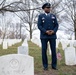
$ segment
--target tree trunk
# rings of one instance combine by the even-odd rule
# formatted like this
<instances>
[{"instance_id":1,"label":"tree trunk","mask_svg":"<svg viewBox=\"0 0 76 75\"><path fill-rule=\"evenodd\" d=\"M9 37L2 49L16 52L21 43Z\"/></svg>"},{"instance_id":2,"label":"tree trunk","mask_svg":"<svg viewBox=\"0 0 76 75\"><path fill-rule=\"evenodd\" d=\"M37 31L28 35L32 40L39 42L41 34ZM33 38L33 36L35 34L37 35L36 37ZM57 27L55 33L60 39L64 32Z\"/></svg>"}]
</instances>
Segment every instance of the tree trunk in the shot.
<instances>
[{"instance_id":1,"label":"tree trunk","mask_svg":"<svg viewBox=\"0 0 76 75\"><path fill-rule=\"evenodd\" d=\"M76 28L74 29L75 33L75 41L76 39Z\"/></svg>"},{"instance_id":2,"label":"tree trunk","mask_svg":"<svg viewBox=\"0 0 76 75\"><path fill-rule=\"evenodd\" d=\"M75 41L76 39L76 28L74 28L75 34Z\"/></svg>"},{"instance_id":3,"label":"tree trunk","mask_svg":"<svg viewBox=\"0 0 76 75\"><path fill-rule=\"evenodd\" d=\"M30 39L32 39L32 27L31 26L33 25L30 25Z\"/></svg>"},{"instance_id":4,"label":"tree trunk","mask_svg":"<svg viewBox=\"0 0 76 75\"><path fill-rule=\"evenodd\" d=\"M30 39L32 39L32 32L30 30Z\"/></svg>"},{"instance_id":5,"label":"tree trunk","mask_svg":"<svg viewBox=\"0 0 76 75\"><path fill-rule=\"evenodd\" d=\"M20 23L20 39L21 37L21 31L22 27Z\"/></svg>"},{"instance_id":6,"label":"tree trunk","mask_svg":"<svg viewBox=\"0 0 76 75\"><path fill-rule=\"evenodd\" d=\"M76 20L75 18L74 24L74 28L75 36L75 41L76 39Z\"/></svg>"}]
</instances>

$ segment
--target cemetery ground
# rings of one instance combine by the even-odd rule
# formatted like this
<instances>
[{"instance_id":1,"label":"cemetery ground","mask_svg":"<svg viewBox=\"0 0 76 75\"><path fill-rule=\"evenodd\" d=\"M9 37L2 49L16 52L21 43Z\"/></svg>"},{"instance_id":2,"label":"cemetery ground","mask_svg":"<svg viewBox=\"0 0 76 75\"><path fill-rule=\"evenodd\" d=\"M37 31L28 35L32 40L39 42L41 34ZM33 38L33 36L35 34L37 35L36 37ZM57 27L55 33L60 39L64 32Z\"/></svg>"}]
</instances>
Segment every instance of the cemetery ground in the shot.
<instances>
[{"instance_id":1,"label":"cemetery ground","mask_svg":"<svg viewBox=\"0 0 76 75\"><path fill-rule=\"evenodd\" d=\"M58 49L60 50L62 56L62 60L60 61L58 61L58 70L52 70L51 67L51 56L50 56L48 51L47 50L48 54L47 52L48 56L49 62L48 60L49 66L49 70L48 71L44 71L42 65L41 52L41 48L40 48L36 45L29 41L28 43L29 45L29 55L34 57L34 61L35 71L35 75L76 75L76 66L66 66L65 63L64 58L65 60L64 56L64 52L61 47L61 45L59 45L59 47L57 50L58 52ZM0 56L10 54L17 54L17 49L20 45L21 47L22 42L19 43L14 45L5 50L2 49L2 45L0 45Z\"/></svg>"}]
</instances>

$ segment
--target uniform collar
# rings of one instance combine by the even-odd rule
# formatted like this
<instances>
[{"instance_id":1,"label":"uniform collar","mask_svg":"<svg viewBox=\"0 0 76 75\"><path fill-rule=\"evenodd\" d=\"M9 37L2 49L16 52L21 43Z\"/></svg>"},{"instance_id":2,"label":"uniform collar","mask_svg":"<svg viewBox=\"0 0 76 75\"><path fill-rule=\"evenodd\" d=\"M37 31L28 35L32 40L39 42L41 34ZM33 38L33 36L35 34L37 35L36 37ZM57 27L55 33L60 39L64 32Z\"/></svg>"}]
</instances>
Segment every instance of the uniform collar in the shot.
<instances>
[{"instance_id":1,"label":"uniform collar","mask_svg":"<svg viewBox=\"0 0 76 75\"><path fill-rule=\"evenodd\" d=\"M46 16L51 13L46 13L45 11L45 14Z\"/></svg>"}]
</instances>

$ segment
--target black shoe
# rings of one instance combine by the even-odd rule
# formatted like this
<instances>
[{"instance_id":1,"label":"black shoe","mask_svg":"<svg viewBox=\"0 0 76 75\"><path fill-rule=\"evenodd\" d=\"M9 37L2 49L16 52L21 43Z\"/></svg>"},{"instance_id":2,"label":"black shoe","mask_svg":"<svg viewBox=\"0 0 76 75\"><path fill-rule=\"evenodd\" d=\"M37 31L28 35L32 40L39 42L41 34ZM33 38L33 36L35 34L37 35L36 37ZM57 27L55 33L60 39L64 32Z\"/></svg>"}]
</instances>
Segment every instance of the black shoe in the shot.
<instances>
[{"instance_id":1,"label":"black shoe","mask_svg":"<svg viewBox=\"0 0 76 75\"><path fill-rule=\"evenodd\" d=\"M44 70L48 70L48 68L44 68Z\"/></svg>"},{"instance_id":2,"label":"black shoe","mask_svg":"<svg viewBox=\"0 0 76 75\"><path fill-rule=\"evenodd\" d=\"M52 69L57 70L59 70L55 67L52 67Z\"/></svg>"}]
</instances>

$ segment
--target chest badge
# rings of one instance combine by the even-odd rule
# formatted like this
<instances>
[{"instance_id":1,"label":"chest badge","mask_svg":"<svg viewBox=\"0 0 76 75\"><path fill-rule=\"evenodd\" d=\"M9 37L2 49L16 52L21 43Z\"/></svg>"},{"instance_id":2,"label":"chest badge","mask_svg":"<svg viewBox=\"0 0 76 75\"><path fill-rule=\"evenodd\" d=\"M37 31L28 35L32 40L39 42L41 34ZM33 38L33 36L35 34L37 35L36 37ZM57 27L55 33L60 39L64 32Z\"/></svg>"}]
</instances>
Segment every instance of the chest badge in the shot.
<instances>
[{"instance_id":1,"label":"chest badge","mask_svg":"<svg viewBox=\"0 0 76 75\"><path fill-rule=\"evenodd\" d=\"M53 17L52 15L52 19L55 19L54 15Z\"/></svg>"},{"instance_id":2,"label":"chest badge","mask_svg":"<svg viewBox=\"0 0 76 75\"><path fill-rule=\"evenodd\" d=\"M42 20L43 24L45 22L45 18L43 16Z\"/></svg>"},{"instance_id":3,"label":"chest badge","mask_svg":"<svg viewBox=\"0 0 76 75\"><path fill-rule=\"evenodd\" d=\"M42 20L46 19L44 18L43 16Z\"/></svg>"}]
</instances>

